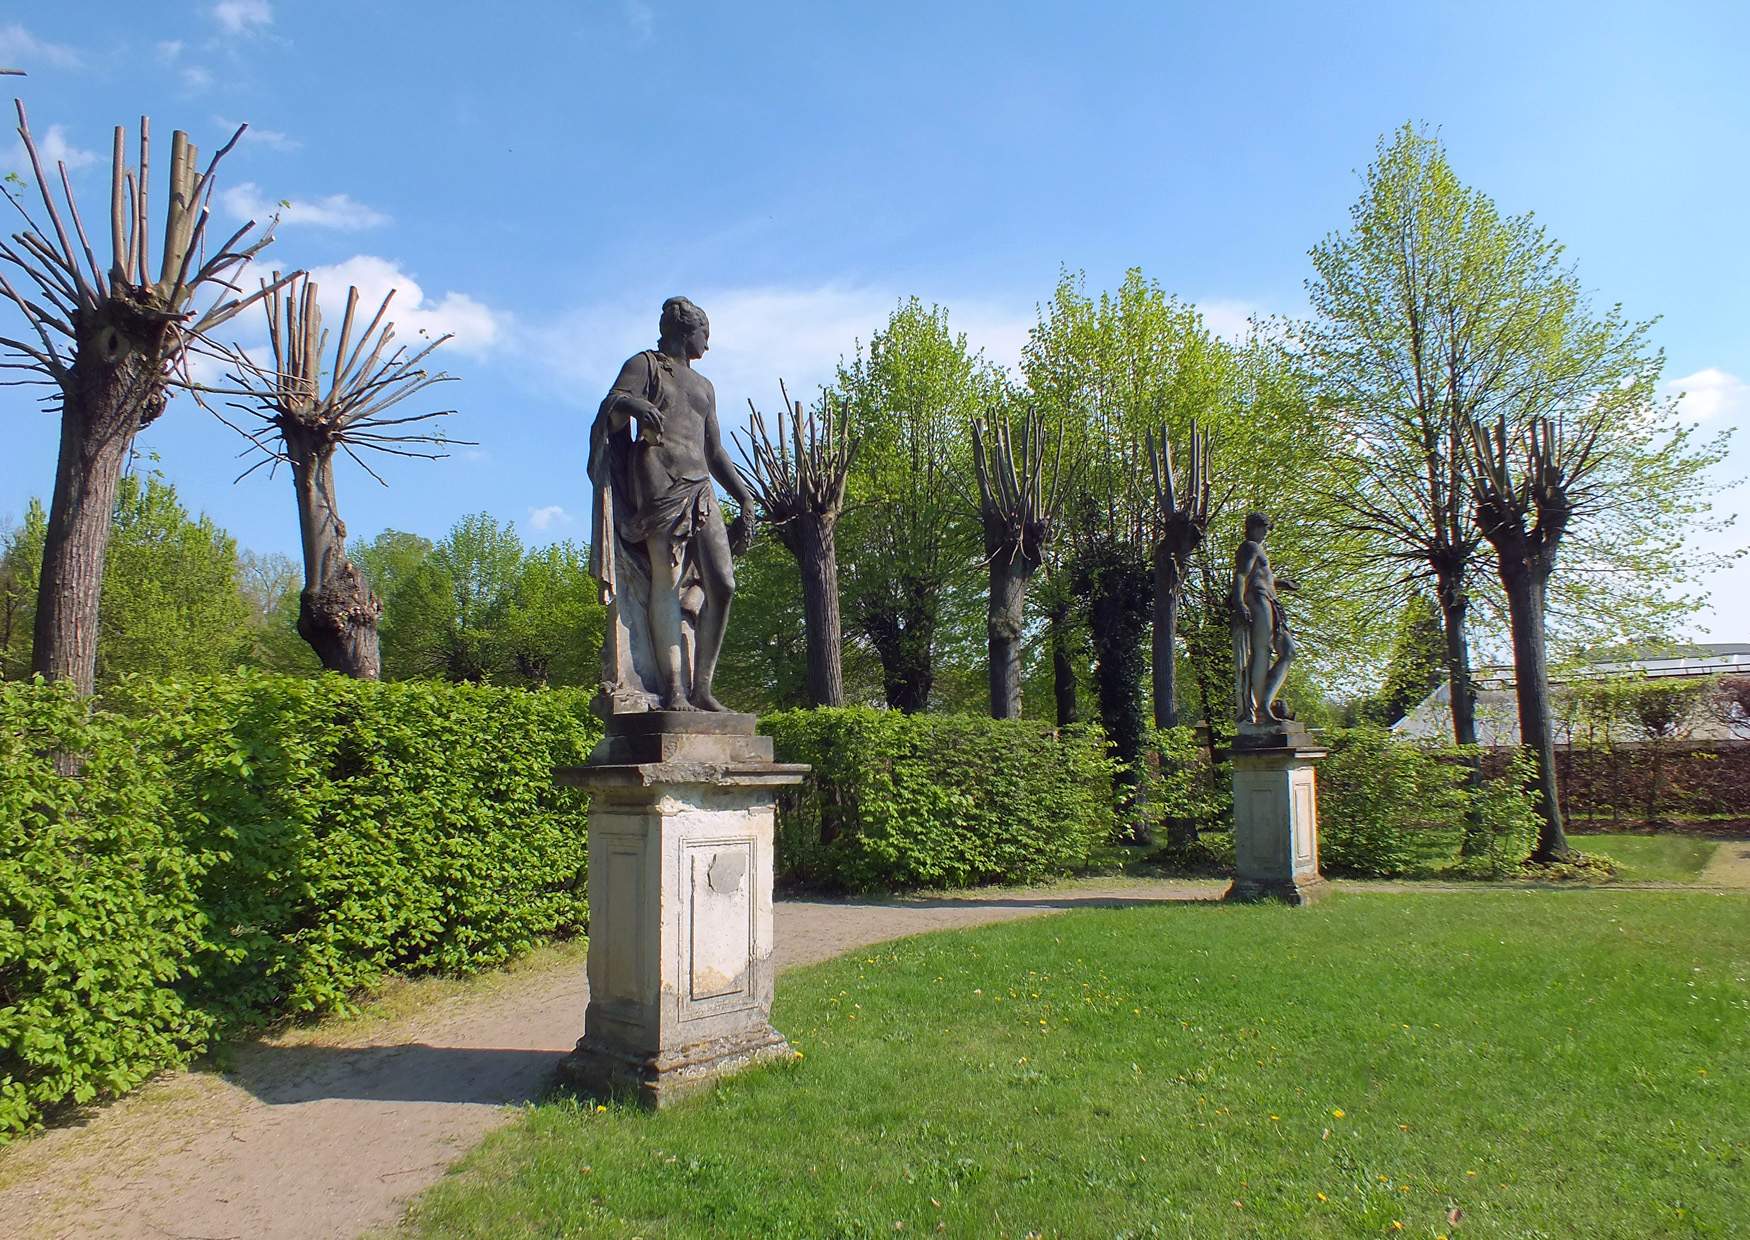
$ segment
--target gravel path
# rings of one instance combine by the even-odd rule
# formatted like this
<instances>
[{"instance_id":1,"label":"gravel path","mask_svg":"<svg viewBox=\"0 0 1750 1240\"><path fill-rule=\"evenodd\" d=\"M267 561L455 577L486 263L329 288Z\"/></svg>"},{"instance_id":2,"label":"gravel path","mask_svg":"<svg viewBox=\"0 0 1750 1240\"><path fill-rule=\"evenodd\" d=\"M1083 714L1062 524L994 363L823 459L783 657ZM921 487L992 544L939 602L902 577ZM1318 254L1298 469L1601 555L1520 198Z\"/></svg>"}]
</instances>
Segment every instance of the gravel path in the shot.
<instances>
[{"instance_id":1,"label":"gravel path","mask_svg":"<svg viewBox=\"0 0 1750 1240\"><path fill-rule=\"evenodd\" d=\"M194 1071L171 1074L92 1114L88 1122L17 1143L0 1155L0 1237L141 1237L201 1240L349 1237L396 1220L405 1205L490 1130L515 1117L514 1106L537 1098L551 1085L557 1060L580 1036L587 992L580 954L553 966L472 987L399 1020L351 1028L345 1022L238 1049L228 1072ZM1047 889L989 891L898 901L781 900L775 908L775 953L780 969L816 962L860 946L926 931L979 925L1082 907L1218 897L1226 883L1115 879L1078 881Z\"/></svg>"}]
</instances>

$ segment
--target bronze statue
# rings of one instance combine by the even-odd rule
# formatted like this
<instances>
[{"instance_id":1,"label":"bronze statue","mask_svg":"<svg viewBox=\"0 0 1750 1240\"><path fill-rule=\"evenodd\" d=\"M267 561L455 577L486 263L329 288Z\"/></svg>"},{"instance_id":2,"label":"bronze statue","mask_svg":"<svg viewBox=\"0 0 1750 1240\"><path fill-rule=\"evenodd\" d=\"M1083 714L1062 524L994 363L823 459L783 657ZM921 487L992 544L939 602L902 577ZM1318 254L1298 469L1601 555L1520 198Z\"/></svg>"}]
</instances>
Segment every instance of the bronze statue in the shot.
<instances>
[{"instance_id":1,"label":"bronze statue","mask_svg":"<svg viewBox=\"0 0 1750 1240\"><path fill-rule=\"evenodd\" d=\"M1231 601L1236 674L1237 721L1259 724L1287 720L1290 716L1274 703L1296 652L1277 594L1279 588L1287 592L1297 588L1291 580L1275 576L1263 546L1272 524L1264 514L1252 513L1246 519L1246 537L1236 553Z\"/></svg>"},{"instance_id":2,"label":"bronze statue","mask_svg":"<svg viewBox=\"0 0 1750 1240\"><path fill-rule=\"evenodd\" d=\"M673 297L662 305L658 347L627 360L592 425L588 473L595 490L592 518L591 568L609 612L603 655L602 713L615 714L654 710L726 711L713 695L712 682L734 590L733 558L751 542L753 499L721 444L712 384L691 366L708 349L709 325L705 312L684 297ZM727 529L713 489L713 478L735 498L740 514Z\"/></svg>"}]
</instances>

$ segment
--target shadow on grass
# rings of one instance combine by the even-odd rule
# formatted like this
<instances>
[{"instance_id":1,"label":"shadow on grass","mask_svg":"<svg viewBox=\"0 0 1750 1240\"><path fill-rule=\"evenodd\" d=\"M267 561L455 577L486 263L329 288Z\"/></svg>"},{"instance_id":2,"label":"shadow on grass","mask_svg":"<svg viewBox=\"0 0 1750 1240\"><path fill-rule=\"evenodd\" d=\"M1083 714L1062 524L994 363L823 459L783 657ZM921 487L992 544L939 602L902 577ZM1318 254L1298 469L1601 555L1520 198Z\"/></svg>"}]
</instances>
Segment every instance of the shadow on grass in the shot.
<instances>
[{"instance_id":1,"label":"shadow on grass","mask_svg":"<svg viewBox=\"0 0 1750 1240\"><path fill-rule=\"evenodd\" d=\"M370 1047L274 1046L259 1044L240 1050L229 1078L267 1105L291 1105L327 1100L505 1105L536 1101L547 1094L558 1081L557 1068L563 1052L552 1050L450 1047L412 1043Z\"/></svg>"},{"instance_id":2,"label":"shadow on grass","mask_svg":"<svg viewBox=\"0 0 1750 1240\"><path fill-rule=\"evenodd\" d=\"M822 896L818 895L783 897L780 904L812 904L842 908L920 909L1077 909L1084 908L1113 909L1137 907L1157 907L1168 904L1212 901L1219 899L1221 891L1214 888L1210 890L1156 897L1099 896L979 897L863 898Z\"/></svg>"}]
</instances>

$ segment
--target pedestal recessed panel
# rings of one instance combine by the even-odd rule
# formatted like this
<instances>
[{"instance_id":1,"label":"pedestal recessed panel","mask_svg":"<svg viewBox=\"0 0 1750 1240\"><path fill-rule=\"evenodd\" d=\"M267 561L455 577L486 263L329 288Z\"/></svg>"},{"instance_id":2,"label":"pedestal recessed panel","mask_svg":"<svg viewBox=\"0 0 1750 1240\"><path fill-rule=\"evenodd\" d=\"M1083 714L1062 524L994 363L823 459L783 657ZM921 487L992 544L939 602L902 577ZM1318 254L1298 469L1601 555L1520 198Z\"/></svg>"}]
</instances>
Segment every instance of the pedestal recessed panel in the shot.
<instances>
[{"instance_id":1,"label":"pedestal recessed panel","mask_svg":"<svg viewBox=\"0 0 1750 1240\"><path fill-rule=\"evenodd\" d=\"M694 841L687 848L689 944L689 997L694 1003L748 994L754 930L748 878L755 862L750 840Z\"/></svg>"},{"instance_id":2,"label":"pedestal recessed panel","mask_svg":"<svg viewBox=\"0 0 1750 1240\"><path fill-rule=\"evenodd\" d=\"M645 898L644 849L642 841L624 842L615 840L605 850L604 880L595 896L593 924L602 928L596 942L601 942L603 999L640 1000L645 968L641 910Z\"/></svg>"}]
</instances>

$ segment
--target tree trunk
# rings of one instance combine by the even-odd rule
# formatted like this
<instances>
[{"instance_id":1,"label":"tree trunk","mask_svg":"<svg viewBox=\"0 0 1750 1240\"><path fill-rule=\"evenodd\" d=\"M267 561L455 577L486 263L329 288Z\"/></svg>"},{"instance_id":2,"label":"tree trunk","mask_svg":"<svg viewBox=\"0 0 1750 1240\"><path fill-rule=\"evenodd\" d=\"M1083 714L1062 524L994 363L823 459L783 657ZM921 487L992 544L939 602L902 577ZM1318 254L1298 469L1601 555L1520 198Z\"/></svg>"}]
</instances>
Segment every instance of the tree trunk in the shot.
<instances>
[{"instance_id":1,"label":"tree trunk","mask_svg":"<svg viewBox=\"0 0 1750 1240\"><path fill-rule=\"evenodd\" d=\"M1038 565L1021 556L1009 560L999 553L992 556L989 566L988 636L989 640L988 672L991 716L998 719L1020 718L1022 714L1022 637L1025 601L1028 580Z\"/></svg>"},{"instance_id":2,"label":"tree trunk","mask_svg":"<svg viewBox=\"0 0 1750 1240\"><path fill-rule=\"evenodd\" d=\"M1142 767L1145 726L1141 665L1144 628L1151 613L1151 581L1147 565L1127 563L1121 552L1106 556L1098 571L1090 575L1090 623L1096 656L1096 679L1102 722L1110 746L1121 767L1117 776L1122 808L1120 834L1127 842L1147 842L1152 833L1144 817Z\"/></svg>"},{"instance_id":3,"label":"tree trunk","mask_svg":"<svg viewBox=\"0 0 1750 1240\"><path fill-rule=\"evenodd\" d=\"M1460 847L1460 857L1470 858L1487 854L1491 841L1481 815L1481 807L1477 800L1483 782L1480 758L1473 752L1477 742L1474 681L1471 673L1468 642L1468 617L1469 597L1463 583L1463 567L1448 569L1436 564L1436 594L1441 616L1449 694L1455 744L1474 749L1464 760L1466 785L1472 797Z\"/></svg>"},{"instance_id":4,"label":"tree trunk","mask_svg":"<svg viewBox=\"0 0 1750 1240\"><path fill-rule=\"evenodd\" d=\"M102 580L117 488L136 432L163 411L163 375L151 373L150 360L114 328L98 322L91 333L81 332L72 376L64 396L56 480L48 516L33 635L32 669L51 681L70 680L81 695L94 692Z\"/></svg>"},{"instance_id":5,"label":"tree trunk","mask_svg":"<svg viewBox=\"0 0 1750 1240\"><path fill-rule=\"evenodd\" d=\"M1178 618L1182 600L1183 584L1179 566L1169 549L1163 544L1155 552L1152 657L1153 712L1155 726L1164 730L1179 726L1176 681L1176 657Z\"/></svg>"},{"instance_id":6,"label":"tree trunk","mask_svg":"<svg viewBox=\"0 0 1750 1240\"><path fill-rule=\"evenodd\" d=\"M836 555L836 517L808 512L798 519L796 552L802 577L807 665L807 688L810 704L816 707L839 707L845 704L842 665L842 637Z\"/></svg>"},{"instance_id":7,"label":"tree trunk","mask_svg":"<svg viewBox=\"0 0 1750 1240\"><path fill-rule=\"evenodd\" d=\"M907 601L902 607L865 614L863 626L882 664L884 692L888 707L909 714L921 713L926 707L933 682L932 646L935 617L930 587L923 582L907 581L900 587Z\"/></svg>"},{"instance_id":8,"label":"tree trunk","mask_svg":"<svg viewBox=\"0 0 1750 1240\"><path fill-rule=\"evenodd\" d=\"M296 491L305 574L297 627L326 669L359 679L377 680L381 669L377 626L383 607L345 552L345 526L338 514L333 483L333 444L294 427L284 433Z\"/></svg>"},{"instance_id":9,"label":"tree trunk","mask_svg":"<svg viewBox=\"0 0 1750 1240\"><path fill-rule=\"evenodd\" d=\"M1078 689L1071 647L1071 629L1070 606L1068 600L1059 600L1048 615L1048 626L1053 668L1053 691L1056 723L1059 729L1079 723Z\"/></svg>"},{"instance_id":10,"label":"tree trunk","mask_svg":"<svg viewBox=\"0 0 1750 1240\"><path fill-rule=\"evenodd\" d=\"M1557 790L1544 623L1545 578L1528 565L1512 563L1514 557L1502 553L1500 574L1508 599L1515 670L1515 684L1521 742L1531 752L1535 765L1535 792L1540 822L1538 840L1531 859L1545 864L1566 859L1572 854L1563 827Z\"/></svg>"}]
</instances>

